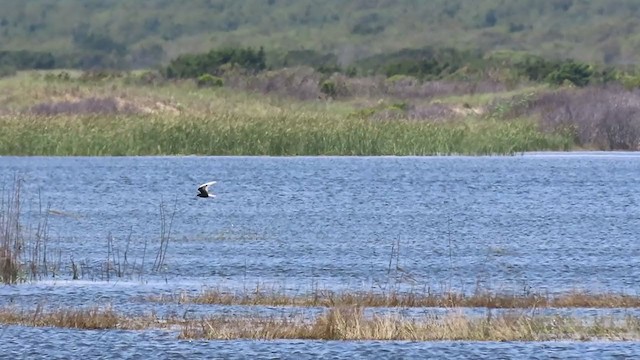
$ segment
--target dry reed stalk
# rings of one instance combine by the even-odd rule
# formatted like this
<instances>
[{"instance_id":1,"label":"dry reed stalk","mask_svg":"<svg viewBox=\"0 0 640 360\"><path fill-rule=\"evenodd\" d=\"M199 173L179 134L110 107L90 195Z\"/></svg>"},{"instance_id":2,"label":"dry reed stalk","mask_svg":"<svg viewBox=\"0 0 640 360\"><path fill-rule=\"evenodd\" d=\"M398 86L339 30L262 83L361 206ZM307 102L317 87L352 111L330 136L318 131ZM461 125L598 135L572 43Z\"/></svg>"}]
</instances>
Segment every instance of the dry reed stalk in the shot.
<instances>
[{"instance_id":1,"label":"dry reed stalk","mask_svg":"<svg viewBox=\"0 0 640 360\"><path fill-rule=\"evenodd\" d=\"M17 282L21 268L20 263L24 248L24 240L21 231L21 203L20 199L22 182L18 177L14 177L12 186L5 196L3 187L2 197L0 207L0 281L6 284L13 284Z\"/></svg>"}]
</instances>

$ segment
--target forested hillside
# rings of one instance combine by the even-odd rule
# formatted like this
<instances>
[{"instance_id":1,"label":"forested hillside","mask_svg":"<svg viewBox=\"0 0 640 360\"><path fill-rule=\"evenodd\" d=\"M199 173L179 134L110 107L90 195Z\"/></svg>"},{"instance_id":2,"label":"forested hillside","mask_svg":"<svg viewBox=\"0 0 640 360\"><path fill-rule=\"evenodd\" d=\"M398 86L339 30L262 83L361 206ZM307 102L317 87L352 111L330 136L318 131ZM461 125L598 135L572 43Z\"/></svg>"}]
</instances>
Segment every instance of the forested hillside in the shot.
<instances>
[{"instance_id":1,"label":"forested hillside","mask_svg":"<svg viewBox=\"0 0 640 360\"><path fill-rule=\"evenodd\" d=\"M137 68L156 66L184 53L202 52L223 46L265 48L269 62L281 59L288 50L309 49L328 54L334 54L341 66L347 66L356 60L405 48L422 48L426 46L439 46L486 51L498 49L524 50L550 58L569 57L583 61L610 64L634 64L640 53L640 1L628 0L357 0L350 1L334 0L149 0L141 1L119 0L30 0L0 2L0 51L26 50L51 52L61 62L73 67L107 66Z\"/></svg>"}]
</instances>

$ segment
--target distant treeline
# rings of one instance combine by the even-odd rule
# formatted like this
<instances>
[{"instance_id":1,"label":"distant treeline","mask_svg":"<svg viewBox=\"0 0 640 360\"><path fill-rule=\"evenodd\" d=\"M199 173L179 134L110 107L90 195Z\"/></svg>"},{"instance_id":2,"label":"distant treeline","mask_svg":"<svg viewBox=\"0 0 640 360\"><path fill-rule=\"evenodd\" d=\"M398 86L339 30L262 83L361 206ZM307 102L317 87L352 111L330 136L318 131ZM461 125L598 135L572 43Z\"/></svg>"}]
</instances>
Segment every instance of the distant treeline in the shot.
<instances>
[{"instance_id":1,"label":"distant treeline","mask_svg":"<svg viewBox=\"0 0 640 360\"><path fill-rule=\"evenodd\" d=\"M280 57L275 57L267 61L264 49L236 49L232 48L213 50L206 53L182 55L172 60L162 71L167 78L197 78L204 75L212 75L219 76L230 69L237 68L255 73L267 69L276 69L293 66L309 66L322 73L341 73L350 77L378 75L393 76L410 76L420 80L440 80L444 79L475 80L485 79L492 76L504 81L525 79L530 81L557 84L569 82L577 86L613 81L618 78L620 71L612 67L601 67L569 59L565 60L552 60L526 53L505 51L486 54L478 50L461 50L450 48L441 48L428 47L421 49L407 49L397 52L370 57L344 67L339 65L337 57L333 54L318 53L312 50L290 51Z\"/></svg>"},{"instance_id":2,"label":"distant treeline","mask_svg":"<svg viewBox=\"0 0 640 360\"><path fill-rule=\"evenodd\" d=\"M86 66L131 65L142 68L168 61L180 54L179 49L187 47L193 52L204 52L221 45L263 47L267 49L330 49L341 59L341 65L377 54L385 54L405 48L419 48L426 45L472 47L487 51L498 49L515 49L534 52L547 58L568 57L582 61L615 64L635 63L640 54L637 35L640 31L640 3L636 0L379 0L259 0L249 1L227 0L147 0L143 1L117 0L102 1L96 0L0 0L0 43L3 50L53 51L60 54L72 54L64 60Z\"/></svg>"},{"instance_id":3,"label":"distant treeline","mask_svg":"<svg viewBox=\"0 0 640 360\"><path fill-rule=\"evenodd\" d=\"M420 80L440 80L444 79L473 80L492 78L501 81L519 81L524 80L557 84L569 82L578 87L596 83L604 83L620 79L622 74L628 74L631 70L606 66L599 66L569 59L563 60L548 59L524 52L504 51L485 53L479 50L464 50L449 48L426 47L421 49L405 49L397 52L375 55L352 63L347 66L341 66L335 54L322 53L312 50L300 50L267 54L264 48L254 49L249 47L213 49L205 53L183 54L170 61L168 65L159 68L161 74L168 79L183 78L198 78L202 76L221 76L225 71L236 70L252 73L295 66L309 66L324 74L341 73L350 77L359 76L384 75L388 77L399 76L410 76ZM57 56L49 52L25 51L1 51L0 56L0 75L6 75L16 70L33 69L80 68L121 69L121 65L112 58L100 60L98 54L94 60L89 54L78 58L70 55Z\"/></svg>"}]
</instances>

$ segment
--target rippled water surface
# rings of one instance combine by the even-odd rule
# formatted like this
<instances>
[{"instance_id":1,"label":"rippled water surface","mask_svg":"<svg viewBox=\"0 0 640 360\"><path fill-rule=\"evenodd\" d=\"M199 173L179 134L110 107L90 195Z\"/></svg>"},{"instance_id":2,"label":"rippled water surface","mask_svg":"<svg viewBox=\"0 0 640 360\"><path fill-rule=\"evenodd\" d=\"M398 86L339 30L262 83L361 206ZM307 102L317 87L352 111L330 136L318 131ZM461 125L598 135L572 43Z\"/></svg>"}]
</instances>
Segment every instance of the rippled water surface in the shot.
<instances>
[{"instance_id":1,"label":"rippled water surface","mask_svg":"<svg viewBox=\"0 0 640 360\"><path fill-rule=\"evenodd\" d=\"M480 358L497 359L633 359L640 357L640 343L593 342L589 343L555 342L530 343L524 342L389 342L369 341L365 342L305 341L176 341L174 336L161 332L85 331L12 327L3 334L3 356L10 358L51 359L86 358L117 359L127 358L136 359L187 359L204 358L227 359L425 359L476 359Z\"/></svg>"},{"instance_id":2,"label":"rippled water surface","mask_svg":"<svg viewBox=\"0 0 640 360\"><path fill-rule=\"evenodd\" d=\"M34 304L43 301L66 304L106 303L129 304L137 296L214 286L242 289L260 284L301 292L309 288L383 288L392 284L436 289L453 288L470 293L479 287L520 292L578 289L638 292L640 245L640 154L620 153L542 154L507 157L126 157L76 158L0 157L0 180L6 195L15 174L24 179L23 220L35 227L39 203L50 209L48 250L51 262L61 264L56 277L31 284L0 288L0 302ZM477 357L485 351L545 358L545 351L556 348L562 358L587 356L593 346L622 356L638 346L607 344L502 344L446 343L426 344L365 342L333 344L309 342L264 343L246 342L192 344L141 333L113 332L108 335L121 343L147 341L150 347L168 346L180 354L186 347L213 354L222 349L269 354L273 357L299 353L328 357L345 355L382 357L426 354ZM164 203L166 224L173 218L165 265L158 273L151 271L157 252L162 222L160 207ZM110 247L121 264L127 250L126 275L119 279L111 273L107 282L104 266ZM72 336L90 344L98 335L89 332L71 335L69 331L20 328L20 332L39 338L47 330L59 337ZM198 184L215 179L215 199L195 198ZM81 266L81 281L70 281L70 259ZM18 330L5 330L4 338Z\"/></svg>"}]
</instances>

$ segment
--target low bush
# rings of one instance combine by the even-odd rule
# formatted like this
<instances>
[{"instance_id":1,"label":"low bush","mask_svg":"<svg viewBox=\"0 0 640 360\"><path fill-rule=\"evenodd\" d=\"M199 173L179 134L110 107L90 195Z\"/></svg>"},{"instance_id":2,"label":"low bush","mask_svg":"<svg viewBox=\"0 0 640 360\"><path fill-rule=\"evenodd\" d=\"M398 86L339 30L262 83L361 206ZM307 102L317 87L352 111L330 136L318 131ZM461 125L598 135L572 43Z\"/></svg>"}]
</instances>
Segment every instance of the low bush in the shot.
<instances>
[{"instance_id":1,"label":"low bush","mask_svg":"<svg viewBox=\"0 0 640 360\"><path fill-rule=\"evenodd\" d=\"M225 84L222 78L214 76L210 74L203 74L197 78L197 83L198 87L221 87Z\"/></svg>"}]
</instances>

